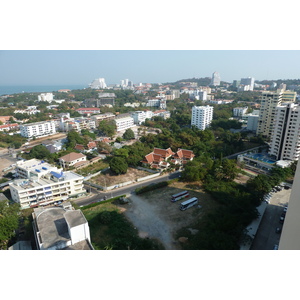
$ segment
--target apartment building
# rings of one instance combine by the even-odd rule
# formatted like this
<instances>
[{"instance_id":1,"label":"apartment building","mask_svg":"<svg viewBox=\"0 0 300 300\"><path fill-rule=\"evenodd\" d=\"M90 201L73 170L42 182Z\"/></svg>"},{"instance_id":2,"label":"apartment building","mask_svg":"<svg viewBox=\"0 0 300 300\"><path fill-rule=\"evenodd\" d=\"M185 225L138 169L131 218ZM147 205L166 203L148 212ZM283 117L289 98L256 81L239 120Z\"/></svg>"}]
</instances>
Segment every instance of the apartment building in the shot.
<instances>
[{"instance_id":1,"label":"apartment building","mask_svg":"<svg viewBox=\"0 0 300 300\"><path fill-rule=\"evenodd\" d=\"M79 132L83 129L87 129L87 130L96 128L96 123L95 119L91 118L77 117L79 118L62 118L60 119L59 128L62 131L69 132L67 131L74 130L78 132Z\"/></svg>"},{"instance_id":2,"label":"apartment building","mask_svg":"<svg viewBox=\"0 0 300 300\"><path fill-rule=\"evenodd\" d=\"M20 125L20 134L24 137L28 138L37 137L41 137L51 135L56 133L55 121L44 121L43 122L39 122L26 124Z\"/></svg>"},{"instance_id":3,"label":"apartment building","mask_svg":"<svg viewBox=\"0 0 300 300\"><path fill-rule=\"evenodd\" d=\"M236 117L242 117L245 113L246 115L246 113L248 109L248 107L235 107L237 108L233 108L233 116Z\"/></svg>"},{"instance_id":4,"label":"apartment building","mask_svg":"<svg viewBox=\"0 0 300 300\"><path fill-rule=\"evenodd\" d=\"M88 108L84 107L86 108L80 108L76 109L77 112L82 115L87 114L85 115L100 114L100 109L95 107Z\"/></svg>"},{"instance_id":5,"label":"apartment building","mask_svg":"<svg viewBox=\"0 0 300 300\"><path fill-rule=\"evenodd\" d=\"M158 107L162 109L165 109L166 107L166 100L158 99L152 99L148 100L148 101L146 105L148 107Z\"/></svg>"},{"instance_id":6,"label":"apartment building","mask_svg":"<svg viewBox=\"0 0 300 300\"><path fill-rule=\"evenodd\" d=\"M43 206L57 202L67 200L69 197L85 193L85 190L83 186L83 181L84 177L71 171L65 172L58 168L38 160L35 159L24 162L24 166L19 166L18 174L20 175L19 178L14 180L9 184L11 196L13 201L20 204L21 209L32 207ZM24 174L19 170L24 169Z\"/></svg>"},{"instance_id":7,"label":"apartment building","mask_svg":"<svg viewBox=\"0 0 300 300\"><path fill-rule=\"evenodd\" d=\"M269 155L271 155L277 160L298 160L300 153L300 107L293 103L287 103L280 106L276 107L276 114L275 112L273 131L271 137L271 142L270 146Z\"/></svg>"},{"instance_id":8,"label":"apartment building","mask_svg":"<svg viewBox=\"0 0 300 300\"><path fill-rule=\"evenodd\" d=\"M131 117L130 116L126 117L118 118L114 120L116 124L116 128L117 132L130 128L135 126L134 121L135 120Z\"/></svg>"},{"instance_id":9,"label":"apartment building","mask_svg":"<svg viewBox=\"0 0 300 300\"><path fill-rule=\"evenodd\" d=\"M95 125L98 126L100 121L106 120L110 120L115 118L115 115L109 112L107 113L101 114L99 115L95 115L91 116L91 119L95 121Z\"/></svg>"},{"instance_id":10,"label":"apartment building","mask_svg":"<svg viewBox=\"0 0 300 300\"><path fill-rule=\"evenodd\" d=\"M255 79L252 77L248 77L246 78L241 78L240 83L240 85L249 86L248 90L253 91L254 87L254 83Z\"/></svg>"},{"instance_id":11,"label":"apartment building","mask_svg":"<svg viewBox=\"0 0 300 300\"><path fill-rule=\"evenodd\" d=\"M210 124L212 120L213 116L213 107L208 105L206 106L194 106L192 109L192 114L191 125L194 125L201 130L205 130Z\"/></svg>"},{"instance_id":12,"label":"apartment building","mask_svg":"<svg viewBox=\"0 0 300 300\"><path fill-rule=\"evenodd\" d=\"M261 134L266 137L271 138L273 128L274 124L274 119L276 108L276 107L281 105L284 101L283 102L283 97L284 91L279 89L275 92L267 91L262 92L261 96L260 97L261 104L259 117L257 131L256 130L257 135ZM294 102L293 98L289 97L287 93L284 99L289 102Z\"/></svg>"}]
</instances>

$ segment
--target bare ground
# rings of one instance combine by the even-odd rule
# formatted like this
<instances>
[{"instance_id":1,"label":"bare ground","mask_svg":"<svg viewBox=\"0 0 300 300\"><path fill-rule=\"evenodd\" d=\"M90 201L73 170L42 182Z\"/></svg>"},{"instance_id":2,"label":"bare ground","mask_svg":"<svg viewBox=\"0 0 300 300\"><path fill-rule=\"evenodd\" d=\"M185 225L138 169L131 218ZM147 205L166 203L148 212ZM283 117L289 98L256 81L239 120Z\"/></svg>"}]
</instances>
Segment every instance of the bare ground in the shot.
<instances>
[{"instance_id":1,"label":"bare ground","mask_svg":"<svg viewBox=\"0 0 300 300\"><path fill-rule=\"evenodd\" d=\"M198 185L191 186L176 182L171 186L147 193L140 196L134 195L130 195L130 202L123 211L125 215L139 231L140 237L146 238L146 237L158 239L164 245L166 250L172 250L181 249L180 242L184 242L185 237L176 238L176 232L181 228L189 226L198 219L217 205L213 199L208 194L204 193ZM185 211L180 211L179 208L180 204L183 200L173 203L170 200L172 195L184 190L189 190L190 194L189 198L196 196L199 200L199 205L202 207L195 206ZM188 228L192 233L197 231L194 228Z\"/></svg>"},{"instance_id":2,"label":"bare ground","mask_svg":"<svg viewBox=\"0 0 300 300\"><path fill-rule=\"evenodd\" d=\"M96 184L98 184L104 186L111 186L130 181L133 181L139 178L151 175L149 172L132 168L128 168L128 170L126 174L116 176L110 171L108 171L97 176L92 178L91 181Z\"/></svg>"}]
</instances>

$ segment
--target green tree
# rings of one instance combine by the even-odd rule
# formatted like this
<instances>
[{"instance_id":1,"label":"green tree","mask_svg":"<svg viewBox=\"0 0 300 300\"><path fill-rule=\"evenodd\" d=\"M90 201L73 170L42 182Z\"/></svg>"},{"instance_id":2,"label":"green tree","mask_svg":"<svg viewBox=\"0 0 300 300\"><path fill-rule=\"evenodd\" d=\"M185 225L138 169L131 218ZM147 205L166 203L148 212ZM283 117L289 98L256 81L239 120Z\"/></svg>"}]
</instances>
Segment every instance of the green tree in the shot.
<instances>
[{"instance_id":1,"label":"green tree","mask_svg":"<svg viewBox=\"0 0 300 300\"><path fill-rule=\"evenodd\" d=\"M38 146L35 146L31 149L29 154L31 158L44 159L51 157L51 153L50 152L45 146L41 145L36 145Z\"/></svg>"},{"instance_id":2,"label":"green tree","mask_svg":"<svg viewBox=\"0 0 300 300\"><path fill-rule=\"evenodd\" d=\"M111 171L114 173L118 175L121 174L125 174L127 172L128 166L128 165L125 158L118 156L116 156L112 158L109 163Z\"/></svg>"},{"instance_id":3,"label":"green tree","mask_svg":"<svg viewBox=\"0 0 300 300\"><path fill-rule=\"evenodd\" d=\"M115 134L116 128L115 122L112 120L104 120L100 122L99 123L98 130L106 136L111 137Z\"/></svg>"},{"instance_id":4,"label":"green tree","mask_svg":"<svg viewBox=\"0 0 300 300\"><path fill-rule=\"evenodd\" d=\"M18 214L20 209L18 204L16 204L8 205L8 200L3 200L5 201L0 201L0 249L6 249L8 241L14 236L14 232L18 227Z\"/></svg>"},{"instance_id":5,"label":"green tree","mask_svg":"<svg viewBox=\"0 0 300 300\"><path fill-rule=\"evenodd\" d=\"M127 140L134 139L135 138L134 131L133 133L132 129L129 128L124 132L123 137L126 141Z\"/></svg>"}]
</instances>

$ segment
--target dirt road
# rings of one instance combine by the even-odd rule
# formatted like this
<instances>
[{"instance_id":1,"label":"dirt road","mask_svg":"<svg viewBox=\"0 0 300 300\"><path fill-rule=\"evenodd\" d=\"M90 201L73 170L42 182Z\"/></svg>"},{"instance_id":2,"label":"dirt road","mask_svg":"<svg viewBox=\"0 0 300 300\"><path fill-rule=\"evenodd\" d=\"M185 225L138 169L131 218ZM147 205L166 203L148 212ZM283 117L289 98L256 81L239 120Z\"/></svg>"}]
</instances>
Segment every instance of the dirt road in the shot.
<instances>
[{"instance_id":1,"label":"dirt road","mask_svg":"<svg viewBox=\"0 0 300 300\"><path fill-rule=\"evenodd\" d=\"M138 228L140 237L146 238L146 237L159 239L163 244L167 250L175 249L174 241L172 237L170 228L162 218L153 210L153 206L145 201L144 199L135 195L130 195L130 202L125 213L128 219L132 222L134 226Z\"/></svg>"}]
</instances>

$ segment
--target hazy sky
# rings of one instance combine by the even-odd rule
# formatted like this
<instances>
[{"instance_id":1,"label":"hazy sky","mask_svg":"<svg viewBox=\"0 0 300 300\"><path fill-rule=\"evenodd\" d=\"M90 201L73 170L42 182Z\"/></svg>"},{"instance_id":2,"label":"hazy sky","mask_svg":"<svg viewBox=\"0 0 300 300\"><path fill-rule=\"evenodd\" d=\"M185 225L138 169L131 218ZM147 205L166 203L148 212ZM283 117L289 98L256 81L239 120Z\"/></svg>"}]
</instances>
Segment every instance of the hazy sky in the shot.
<instances>
[{"instance_id":1,"label":"hazy sky","mask_svg":"<svg viewBox=\"0 0 300 300\"><path fill-rule=\"evenodd\" d=\"M289 79L300 78L300 51L296 50L168 50L5 50L0 52L0 85L49 85L72 84L87 85L96 78L104 77L107 84L118 83L123 79L127 78L135 83L144 82L168 82L195 77L210 77L214 71L219 71L222 80L231 82L242 77L253 77L258 80L269 79Z\"/></svg>"}]
</instances>

